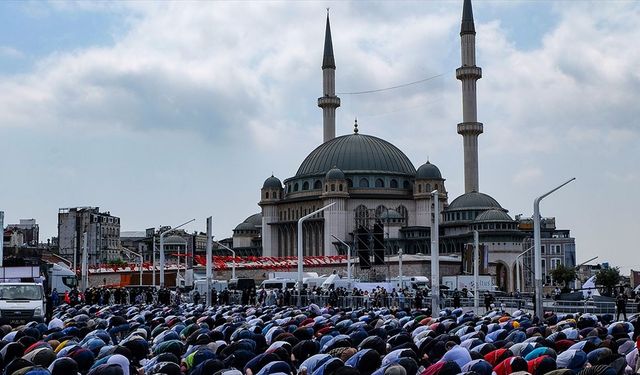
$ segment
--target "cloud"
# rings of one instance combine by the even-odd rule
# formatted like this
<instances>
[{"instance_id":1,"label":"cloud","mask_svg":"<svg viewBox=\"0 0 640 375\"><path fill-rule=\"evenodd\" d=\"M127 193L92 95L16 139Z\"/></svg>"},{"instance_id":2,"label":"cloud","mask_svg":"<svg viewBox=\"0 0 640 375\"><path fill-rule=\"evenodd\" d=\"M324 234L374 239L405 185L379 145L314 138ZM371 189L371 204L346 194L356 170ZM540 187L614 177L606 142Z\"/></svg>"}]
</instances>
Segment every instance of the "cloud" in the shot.
<instances>
[{"instance_id":1,"label":"cloud","mask_svg":"<svg viewBox=\"0 0 640 375\"><path fill-rule=\"evenodd\" d=\"M112 6L105 3L55 2L35 18L38 23L59 12L92 11L126 19L124 30L115 30L112 44L60 51L39 60L31 71L4 75L0 83L0 132L50 135L49 144L72 133L74 142L118 140L130 148L142 143L147 159L130 161L151 166L157 158L166 163L166 150L174 141L198 143L181 149L180 158L200 168L195 172L176 162L162 171L149 167L151 176L136 178L135 190L155 191L162 177L177 175L187 181L192 171L215 198L235 194L231 203L188 192L228 216L243 218L256 211L255 198L260 184L272 171L282 179L292 176L306 155L321 142L321 111L315 104L321 93L321 62L325 7L315 2L260 2L231 3L219 2L123 2ZM628 161L638 159L640 74L635 67L640 59L640 49L629 47L629 41L640 39L640 5L623 1L595 7L588 3L538 3L526 9L550 6L554 19L536 42L520 48L534 17L510 20L520 28L510 27L501 16L502 8L518 8L519 2L475 2L478 65L483 68L483 77L478 83L478 119L485 127L480 139L481 187L514 207L568 172L579 169L581 181L598 180L593 171L606 169L612 174L606 179L628 181ZM461 8L458 2L405 2L401 8L392 3L332 2L331 16L338 93L389 87L439 75L437 79L399 89L364 95L341 95L342 104L337 113L337 134L349 134L356 116L362 133L379 136L400 147L418 167L428 157L442 169L451 198L462 191L462 141L455 128L462 115L460 82L455 79L455 69L460 65L458 28ZM60 161L69 180L84 175L91 181L100 179L100 169L75 169L75 155L63 154ZM143 218L144 203L136 199L120 215ZM27 45L19 51L0 46L0 56L30 55ZM164 184L161 192L179 196L185 184ZM229 218L215 229L229 234L235 223ZM219 177L239 182L230 194L229 185L218 183ZM615 197L631 196L628 186L621 184ZM578 221L569 224L577 228L586 224ZM149 225L135 222L128 229ZM590 233L584 233L587 248ZM175 221L157 216L154 220Z\"/></svg>"},{"instance_id":2,"label":"cloud","mask_svg":"<svg viewBox=\"0 0 640 375\"><path fill-rule=\"evenodd\" d=\"M524 185L539 179L543 178L543 173L541 169L537 167L529 167L527 168L522 168L513 176L512 180L515 184Z\"/></svg>"},{"instance_id":3,"label":"cloud","mask_svg":"<svg viewBox=\"0 0 640 375\"><path fill-rule=\"evenodd\" d=\"M25 56L23 52L15 48L8 46L0 46L0 57L11 59L21 59Z\"/></svg>"}]
</instances>

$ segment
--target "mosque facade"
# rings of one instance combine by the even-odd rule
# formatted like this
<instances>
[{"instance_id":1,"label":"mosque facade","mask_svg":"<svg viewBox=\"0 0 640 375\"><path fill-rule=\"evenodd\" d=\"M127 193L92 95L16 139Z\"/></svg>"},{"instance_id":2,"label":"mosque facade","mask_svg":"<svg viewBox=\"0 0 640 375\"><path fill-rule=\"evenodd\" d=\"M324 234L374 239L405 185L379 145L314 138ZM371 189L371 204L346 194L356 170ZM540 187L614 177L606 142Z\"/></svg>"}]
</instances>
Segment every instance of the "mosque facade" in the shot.
<instances>
[{"instance_id":1,"label":"mosque facade","mask_svg":"<svg viewBox=\"0 0 640 375\"><path fill-rule=\"evenodd\" d=\"M384 227L384 246L387 255L396 255L400 249L406 254L430 255L434 216L439 215L440 254L464 256L465 250L473 241L473 231L477 230L487 255L486 271L495 276L498 284L505 291L515 291L516 258L523 252L523 240L529 236L496 200L479 190L478 136L483 133L483 124L477 121L476 81L482 77L482 71L475 61L475 29L471 1L464 0L461 28L461 65L456 71L456 78L462 82L463 121L457 125L457 132L463 137L465 193L450 202L443 175L437 166L428 161L417 168L398 147L378 137L361 133L355 121L353 133L335 137L335 114L340 105L340 100L335 91L335 63L329 19L327 15L322 68L323 94L316 102L323 112L323 142L303 160L294 176L282 180L272 175L265 180L260 192L260 212L249 217L234 230L233 245L240 253L276 257L297 256L297 223L299 219L325 206L332 206L303 222L303 252L305 256L345 254L346 249L342 243L355 244L356 230L363 228L370 231L376 223ZM438 202L439 213L435 209L435 198Z\"/></svg>"}]
</instances>

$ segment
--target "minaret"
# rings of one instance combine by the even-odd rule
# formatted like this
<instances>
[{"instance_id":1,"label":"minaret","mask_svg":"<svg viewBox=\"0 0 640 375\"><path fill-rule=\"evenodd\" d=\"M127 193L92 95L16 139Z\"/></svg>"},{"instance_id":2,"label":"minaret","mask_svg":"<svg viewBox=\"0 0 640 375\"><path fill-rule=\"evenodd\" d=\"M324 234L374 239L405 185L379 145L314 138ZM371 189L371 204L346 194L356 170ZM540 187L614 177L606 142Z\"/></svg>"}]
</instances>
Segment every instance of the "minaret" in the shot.
<instances>
[{"instance_id":1,"label":"minaret","mask_svg":"<svg viewBox=\"0 0 640 375\"><path fill-rule=\"evenodd\" d=\"M461 38L461 54L462 66L456 70L456 76L462 83L463 122L458 124L457 128L457 132L463 136L465 193L473 191L479 191L478 164L478 135L483 132L483 125L477 121L476 81L482 77L482 72L481 68L477 67L475 61L475 29L472 9L471 0L464 0L461 28L460 34Z\"/></svg>"},{"instance_id":2,"label":"minaret","mask_svg":"<svg viewBox=\"0 0 640 375\"><path fill-rule=\"evenodd\" d=\"M336 69L333 51L331 33L328 12L327 14L323 62L322 66L323 74L323 96L318 99L318 106L323 109L323 143L335 138L336 133L335 118L336 108L340 106L340 99L335 94L335 69Z\"/></svg>"}]
</instances>

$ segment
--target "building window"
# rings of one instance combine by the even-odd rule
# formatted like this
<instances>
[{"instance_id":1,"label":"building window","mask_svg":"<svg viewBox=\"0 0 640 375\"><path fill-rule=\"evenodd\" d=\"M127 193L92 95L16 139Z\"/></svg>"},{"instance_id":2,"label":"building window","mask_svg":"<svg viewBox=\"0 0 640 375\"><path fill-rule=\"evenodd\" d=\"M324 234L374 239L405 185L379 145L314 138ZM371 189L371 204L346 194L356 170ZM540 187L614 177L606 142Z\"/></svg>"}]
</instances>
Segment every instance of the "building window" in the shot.
<instances>
[{"instance_id":1,"label":"building window","mask_svg":"<svg viewBox=\"0 0 640 375\"><path fill-rule=\"evenodd\" d=\"M353 181L351 179L347 178L347 186L350 188L354 187L353 186Z\"/></svg>"},{"instance_id":2,"label":"building window","mask_svg":"<svg viewBox=\"0 0 640 375\"><path fill-rule=\"evenodd\" d=\"M306 181L305 181L302 186L302 190L304 191L309 190L309 183Z\"/></svg>"},{"instance_id":3,"label":"building window","mask_svg":"<svg viewBox=\"0 0 640 375\"><path fill-rule=\"evenodd\" d=\"M335 184L331 184L331 191L335 191Z\"/></svg>"},{"instance_id":4,"label":"building window","mask_svg":"<svg viewBox=\"0 0 640 375\"><path fill-rule=\"evenodd\" d=\"M375 187L378 188L383 188L384 186L384 181L381 179L379 178L375 180Z\"/></svg>"},{"instance_id":5,"label":"building window","mask_svg":"<svg viewBox=\"0 0 640 375\"><path fill-rule=\"evenodd\" d=\"M293 189L294 192L297 192L299 188L299 187L298 183L295 183Z\"/></svg>"},{"instance_id":6,"label":"building window","mask_svg":"<svg viewBox=\"0 0 640 375\"><path fill-rule=\"evenodd\" d=\"M418 184L418 193L421 193L422 191L422 184Z\"/></svg>"},{"instance_id":7,"label":"building window","mask_svg":"<svg viewBox=\"0 0 640 375\"><path fill-rule=\"evenodd\" d=\"M339 191L343 191L343 184L339 184Z\"/></svg>"},{"instance_id":8,"label":"building window","mask_svg":"<svg viewBox=\"0 0 640 375\"><path fill-rule=\"evenodd\" d=\"M368 179L364 178L361 178L359 182L359 187L363 188L367 188L369 187L369 183Z\"/></svg>"},{"instance_id":9,"label":"building window","mask_svg":"<svg viewBox=\"0 0 640 375\"><path fill-rule=\"evenodd\" d=\"M355 210L355 217L356 227L360 227L361 226L367 228L368 226L369 211L368 210L365 205L359 205Z\"/></svg>"},{"instance_id":10,"label":"building window","mask_svg":"<svg viewBox=\"0 0 640 375\"><path fill-rule=\"evenodd\" d=\"M265 192L265 199L269 199L269 192Z\"/></svg>"},{"instance_id":11,"label":"building window","mask_svg":"<svg viewBox=\"0 0 640 375\"><path fill-rule=\"evenodd\" d=\"M402 216L403 220L407 220L408 216L408 211L406 207L402 205L401 205L397 207L397 212Z\"/></svg>"},{"instance_id":12,"label":"building window","mask_svg":"<svg viewBox=\"0 0 640 375\"><path fill-rule=\"evenodd\" d=\"M390 182L390 187L393 188L398 188L398 181L396 179L392 179Z\"/></svg>"},{"instance_id":13,"label":"building window","mask_svg":"<svg viewBox=\"0 0 640 375\"><path fill-rule=\"evenodd\" d=\"M403 183L403 187L404 189L408 189L410 188L410 184L408 180L404 180Z\"/></svg>"},{"instance_id":14,"label":"building window","mask_svg":"<svg viewBox=\"0 0 640 375\"><path fill-rule=\"evenodd\" d=\"M433 191L431 189L431 184L427 183L426 185L425 192L429 192Z\"/></svg>"},{"instance_id":15,"label":"building window","mask_svg":"<svg viewBox=\"0 0 640 375\"><path fill-rule=\"evenodd\" d=\"M545 245L541 245L541 253L544 254L545 254Z\"/></svg>"},{"instance_id":16,"label":"building window","mask_svg":"<svg viewBox=\"0 0 640 375\"><path fill-rule=\"evenodd\" d=\"M314 183L314 189L319 190L321 189L322 184L320 180L316 180Z\"/></svg>"}]
</instances>

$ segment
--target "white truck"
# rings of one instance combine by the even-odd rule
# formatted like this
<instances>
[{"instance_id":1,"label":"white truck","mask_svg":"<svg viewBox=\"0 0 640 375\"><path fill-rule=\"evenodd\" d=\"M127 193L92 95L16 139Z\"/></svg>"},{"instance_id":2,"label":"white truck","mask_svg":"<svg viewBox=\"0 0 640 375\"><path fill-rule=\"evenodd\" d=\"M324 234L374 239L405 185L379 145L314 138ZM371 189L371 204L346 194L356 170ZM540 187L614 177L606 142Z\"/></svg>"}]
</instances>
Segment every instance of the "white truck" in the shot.
<instances>
[{"instance_id":1,"label":"white truck","mask_svg":"<svg viewBox=\"0 0 640 375\"><path fill-rule=\"evenodd\" d=\"M456 276L442 276L442 284L449 288L450 291L456 289L461 290L466 288L469 292L473 292L474 288L474 275L460 275ZM488 275L482 275L478 277L478 291L494 291L498 288L494 284L492 277Z\"/></svg>"},{"instance_id":2,"label":"white truck","mask_svg":"<svg viewBox=\"0 0 640 375\"><path fill-rule=\"evenodd\" d=\"M402 276L402 287L413 291L418 290L429 290L429 279L425 276ZM400 290L401 286L400 277L396 277L389 280L389 281L396 290Z\"/></svg>"},{"instance_id":3,"label":"white truck","mask_svg":"<svg viewBox=\"0 0 640 375\"><path fill-rule=\"evenodd\" d=\"M11 283L0 283L0 322L3 324L18 325L25 324L31 321L43 322L45 315L45 299L43 285L35 282L25 283L13 282Z\"/></svg>"}]
</instances>

